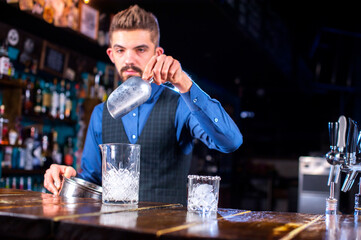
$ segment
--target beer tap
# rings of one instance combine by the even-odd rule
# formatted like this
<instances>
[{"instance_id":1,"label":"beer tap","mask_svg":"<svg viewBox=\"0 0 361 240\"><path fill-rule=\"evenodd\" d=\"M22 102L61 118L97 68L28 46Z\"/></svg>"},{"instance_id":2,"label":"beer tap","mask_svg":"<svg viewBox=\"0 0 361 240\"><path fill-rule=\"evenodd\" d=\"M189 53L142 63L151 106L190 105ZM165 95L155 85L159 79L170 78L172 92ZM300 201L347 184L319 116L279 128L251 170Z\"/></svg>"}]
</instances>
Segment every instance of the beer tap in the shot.
<instances>
[{"instance_id":1,"label":"beer tap","mask_svg":"<svg viewBox=\"0 0 361 240\"><path fill-rule=\"evenodd\" d=\"M337 199L334 198L334 185L337 184L341 171L347 173L341 189L344 192L349 191L352 187L359 172L361 172L361 131L359 132L356 122L350 118L348 118L348 124L345 116L340 116L340 117L337 123L333 122L329 122L329 133L331 145L330 150L326 155L326 160L331 166L328 181L328 186L330 186L330 196L326 200L326 214L335 214L337 207ZM360 177L359 188L359 192L355 196L355 215L361 215L361 179ZM347 129L347 142L345 141L346 131ZM337 146L334 145L337 140Z\"/></svg>"},{"instance_id":2,"label":"beer tap","mask_svg":"<svg viewBox=\"0 0 361 240\"><path fill-rule=\"evenodd\" d=\"M334 186L338 181L340 170L340 164L338 159L337 158L338 154L337 147L341 147L339 146L342 145L342 141L340 141L339 136L342 135L338 131L344 129L342 128L339 129L339 125L344 126L340 124L340 120L339 118L339 122L329 122L328 126L329 128L330 147L330 151L326 154L326 159L331 166L329 174L328 182L328 186L330 186L330 195L326 200L326 214L329 215L336 215L337 213L337 200L334 193L335 186ZM336 143L337 141L337 145L336 147ZM343 124L342 120L341 123Z\"/></svg>"},{"instance_id":3,"label":"beer tap","mask_svg":"<svg viewBox=\"0 0 361 240\"><path fill-rule=\"evenodd\" d=\"M328 125L330 143L330 151L326 154L326 158L327 162L331 165L329 175L328 182L328 186L330 186L334 183L338 183L338 177L337 179L335 178L337 174L336 175L337 169L335 173L335 169L339 168L339 162L336 160L337 146L338 132L339 126L338 122L329 122Z\"/></svg>"},{"instance_id":4,"label":"beer tap","mask_svg":"<svg viewBox=\"0 0 361 240\"><path fill-rule=\"evenodd\" d=\"M338 121L339 127L338 137L337 148L337 154L336 152L335 158L338 164L343 166L346 160L345 148L346 146L345 139L347 126L347 122L346 117L342 115L343 116L340 116Z\"/></svg>"},{"instance_id":5,"label":"beer tap","mask_svg":"<svg viewBox=\"0 0 361 240\"><path fill-rule=\"evenodd\" d=\"M358 193L355 194L355 198L354 213L356 216L361 215L361 177L359 180L359 186ZM361 162L361 130L359 133L357 128L356 127L355 134L357 136L356 145L356 151L355 158L356 164L360 164Z\"/></svg>"},{"instance_id":6,"label":"beer tap","mask_svg":"<svg viewBox=\"0 0 361 240\"><path fill-rule=\"evenodd\" d=\"M356 164L356 145L357 137L355 133L357 132L357 127L354 121L350 118L347 120L349 121L349 125L347 137L346 152L346 158L343 171L347 172L347 174L344 183L341 189L344 193L350 190L359 171L361 171L361 166Z\"/></svg>"},{"instance_id":7,"label":"beer tap","mask_svg":"<svg viewBox=\"0 0 361 240\"><path fill-rule=\"evenodd\" d=\"M329 126L329 135L331 144L330 147L330 151L326 154L326 158L328 162L331 166L329 174L328 182L328 186L330 186L330 196L326 200L326 215L337 215L337 204L338 200L335 197L335 184L337 184L340 174L341 170L341 166L345 161L345 156L344 152L345 144L345 137L347 122L346 124L346 119L344 116L340 116L338 122L330 122L328 126Z\"/></svg>"},{"instance_id":8,"label":"beer tap","mask_svg":"<svg viewBox=\"0 0 361 240\"><path fill-rule=\"evenodd\" d=\"M329 185L331 189L331 193L335 183L336 185L338 182L341 171L341 169L346 160L346 156L344 152L345 146L346 146L345 141L345 137L347 125L346 118L345 116L340 116L337 122L333 123L329 123L329 130L331 145L331 150L326 156L327 160L331 165L328 182L328 187ZM337 145L335 146L336 141Z\"/></svg>"}]
</instances>

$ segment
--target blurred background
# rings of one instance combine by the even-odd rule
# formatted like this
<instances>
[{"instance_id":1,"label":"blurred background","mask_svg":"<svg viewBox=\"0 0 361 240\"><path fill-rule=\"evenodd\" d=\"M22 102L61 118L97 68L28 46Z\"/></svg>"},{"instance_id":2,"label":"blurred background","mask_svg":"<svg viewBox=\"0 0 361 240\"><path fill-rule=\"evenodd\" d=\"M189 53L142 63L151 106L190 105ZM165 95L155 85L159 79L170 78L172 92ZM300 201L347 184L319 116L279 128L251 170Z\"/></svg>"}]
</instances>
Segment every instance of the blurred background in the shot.
<instances>
[{"instance_id":1,"label":"blurred background","mask_svg":"<svg viewBox=\"0 0 361 240\"><path fill-rule=\"evenodd\" d=\"M237 151L231 154L223 154L207 149L201 142L196 142L191 173L221 176L220 207L259 210L292 211L297 212L324 211L324 199L317 210L300 209L302 198L307 189L300 187L306 185L301 158L306 156L313 163L321 164L326 169L324 175L311 179L320 185L308 191L324 198L328 193L327 182L328 166L324 156L329 150L328 122L337 120L341 114L358 122L361 118L360 103L361 67L361 32L359 8L355 4L325 1L209 0L141 0L137 1L123 0L90 0L88 5L100 11L100 20L109 16L135 3L158 16L161 35L160 44L165 50L165 54L172 56L180 61L184 70L189 73L195 82L210 95L219 100L238 125L243 135L244 143ZM38 27L25 16L20 21L3 13L0 21L76 51L85 52L100 61L109 62L104 49L89 52L80 39L69 38L56 28ZM354 194L357 189L358 180L350 192L340 194L340 211L347 213L352 212Z\"/></svg>"}]
</instances>

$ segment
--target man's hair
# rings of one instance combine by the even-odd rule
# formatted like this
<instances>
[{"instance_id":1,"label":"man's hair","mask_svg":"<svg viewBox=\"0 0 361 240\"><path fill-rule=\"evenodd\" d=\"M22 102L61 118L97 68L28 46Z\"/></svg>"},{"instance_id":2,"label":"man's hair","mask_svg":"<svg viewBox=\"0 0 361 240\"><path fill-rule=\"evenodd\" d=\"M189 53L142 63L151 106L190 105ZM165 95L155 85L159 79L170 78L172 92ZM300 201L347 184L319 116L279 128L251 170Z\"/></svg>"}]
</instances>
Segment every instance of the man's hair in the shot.
<instances>
[{"instance_id":1,"label":"man's hair","mask_svg":"<svg viewBox=\"0 0 361 240\"><path fill-rule=\"evenodd\" d=\"M159 45L160 33L157 19L152 13L148 12L141 8L137 5L134 5L129 7L129 8L117 13L112 19L109 31L110 40L114 31L123 30L138 30L138 29L150 31L151 35L151 40L157 48Z\"/></svg>"}]
</instances>

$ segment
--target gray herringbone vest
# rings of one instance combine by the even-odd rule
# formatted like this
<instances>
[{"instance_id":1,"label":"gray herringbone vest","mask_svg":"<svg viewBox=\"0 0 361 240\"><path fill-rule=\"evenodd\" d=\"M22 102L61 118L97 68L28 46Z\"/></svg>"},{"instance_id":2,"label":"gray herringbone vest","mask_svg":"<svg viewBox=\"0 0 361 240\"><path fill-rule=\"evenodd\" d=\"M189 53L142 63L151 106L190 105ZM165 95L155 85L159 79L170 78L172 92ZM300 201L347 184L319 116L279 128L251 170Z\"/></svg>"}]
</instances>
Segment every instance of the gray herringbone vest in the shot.
<instances>
[{"instance_id":1,"label":"gray herringbone vest","mask_svg":"<svg viewBox=\"0 0 361 240\"><path fill-rule=\"evenodd\" d=\"M179 94L165 88L153 109L147 121L137 142L141 145L140 174L140 190L139 201L147 201L185 204L187 196L187 176L189 171L191 159L191 154L185 156L179 147L176 137L176 130L174 126L175 120L175 116ZM102 126L102 137L103 143L130 143L124 130L121 119L114 120L110 115L104 103Z\"/></svg>"}]
</instances>

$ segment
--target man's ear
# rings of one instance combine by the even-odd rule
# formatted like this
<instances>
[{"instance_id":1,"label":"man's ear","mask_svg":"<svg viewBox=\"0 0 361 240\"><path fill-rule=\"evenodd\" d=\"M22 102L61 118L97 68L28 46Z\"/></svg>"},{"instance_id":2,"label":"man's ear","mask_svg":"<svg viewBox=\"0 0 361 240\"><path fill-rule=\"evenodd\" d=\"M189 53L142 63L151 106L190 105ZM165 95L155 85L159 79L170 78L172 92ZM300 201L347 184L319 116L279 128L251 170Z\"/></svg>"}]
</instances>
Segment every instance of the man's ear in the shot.
<instances>
[{"instance_id":1,"label":"man's ear","mask_svg":"<svg viewBox=\"0 0 361 240\"><path fill-rule=\"evenodd\" d=\"M164 53L164 49L161 47L157 47L156 50L156 55L159 56L163 54Z\"/></svg>"},{"instance_id":2,"label":"man's ear","mask_svg":"<svg viewBox=\"0 0 361 240\"><path fill-rule=\"evenodd\" d=\"M106 51L108 56L113 63L114 63L113 49L112 48L108 48Z\"/></svg>"}]
</instances>

